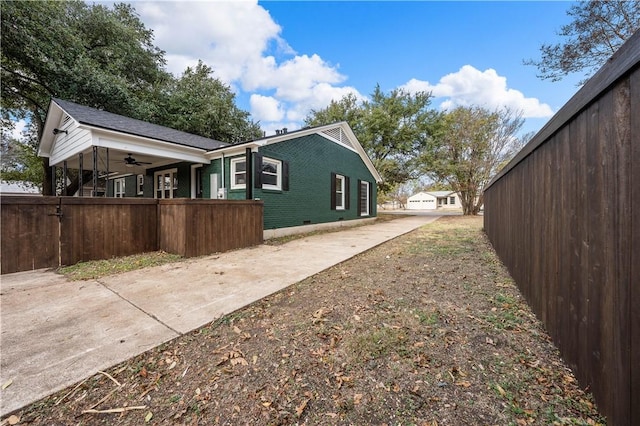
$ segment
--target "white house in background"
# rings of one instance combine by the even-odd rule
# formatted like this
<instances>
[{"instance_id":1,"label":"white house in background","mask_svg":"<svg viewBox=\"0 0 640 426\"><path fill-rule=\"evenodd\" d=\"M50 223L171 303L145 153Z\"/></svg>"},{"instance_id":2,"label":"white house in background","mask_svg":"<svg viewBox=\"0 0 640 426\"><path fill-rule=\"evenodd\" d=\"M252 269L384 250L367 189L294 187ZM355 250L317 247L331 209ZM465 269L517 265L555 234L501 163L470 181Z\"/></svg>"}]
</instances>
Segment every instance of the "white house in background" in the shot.
<instances>
[{"instance_id":1,"label":"white house in background","mask_svg":"<svg viewBox=\"0 0 640 426\"><path fill-rule=\"evenodd\" d=\"M426 192L422 191L411 196L407 200L406 209L411 210L426 210L449 209L461 209L462 207L459 196L456 192L450 191L434 191Z\"/></svg>"},{"instance_id":2,"label":"white house in background","mask_svg":"<svg viewBox=\"0 0 640 426\"><path fill-rule=\"evenodd\" d=\"M0 181L0 194L5 195L40 195L40 189L36 186L29 182L17 181L6 181L2 180L4 181Z\"/></svg>"}]
</instances>

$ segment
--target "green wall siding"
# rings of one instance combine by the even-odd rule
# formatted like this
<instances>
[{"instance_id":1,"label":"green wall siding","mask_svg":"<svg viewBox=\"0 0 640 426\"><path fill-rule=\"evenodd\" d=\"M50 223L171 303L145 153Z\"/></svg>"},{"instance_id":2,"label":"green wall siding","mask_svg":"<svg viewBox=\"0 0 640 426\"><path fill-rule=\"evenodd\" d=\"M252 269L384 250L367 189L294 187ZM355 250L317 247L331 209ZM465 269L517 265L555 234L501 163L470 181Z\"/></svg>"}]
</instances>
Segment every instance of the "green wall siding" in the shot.
<instances>
[{"instance_id":1,"label":"green wall siding","mask_svg":"<svg viewBox=\"0 0 640 426\"><path fill-rule=\"evenodd\" d=\"M355 219L359 219L358 179L369 182L372 189L369 217L376 217L377 186L374 178L358 154L319 135L310 135L262 147L258 150L265 157L288 162L289 168L289 191L281 191L253 188L253 197L264 201L264 229L271 229ZM246 189L230 190L230 181L231 159L245 156L243 154L224 158L224 182L221 181L222 173L221 160L218 159L202 166L203 188L203 198L211 198L210 174L217 174L219 181L217 185L227 187L227 199L242 200L246 198ZM178 175L178 188L173 197L180 198L189 198L191 194L191 163L177 163L146 171L143 197L154 198L154 172L176 168ZM331 210L331 172L349 177L349 210ZM136 175L127 177L125 190L127 196L136 197ZM108 189L113 195L113 182Z\"/></svg>"},{"instance_id":2,"label":"green wall siding","mask_svg":"<svg viewBox=\"0 0 640 426\"><path fill-rule=\"evenodd\" d=\"M369 217L376 217L376 181L358 154L318 135L311 135L259 148L260 153L265 157L286 161L289 163L289 191L279 191L254 189L254 198L259 198L264 201L264 229L270 229L336 221L358 219L358 179L370 182L372 189L371 211ZM350 177L350 210L331 210L331 172Z\"/></svg>"}]
</instances>

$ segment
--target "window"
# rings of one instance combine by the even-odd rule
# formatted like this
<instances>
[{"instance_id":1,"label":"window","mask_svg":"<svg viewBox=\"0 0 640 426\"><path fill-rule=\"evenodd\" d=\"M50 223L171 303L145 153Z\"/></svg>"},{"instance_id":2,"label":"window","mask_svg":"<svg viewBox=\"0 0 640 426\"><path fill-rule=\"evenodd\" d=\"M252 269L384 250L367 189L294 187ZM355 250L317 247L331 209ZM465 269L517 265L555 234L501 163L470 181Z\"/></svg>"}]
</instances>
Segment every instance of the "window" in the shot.
<instances>
[{"instance_id":1,"label":"window","mask_svg":"<svg viewBox=\"0 0 640 426\"><path fill-rule=\"evenodd\" d=\"M337 210L344 210L345 188L345 181L344 176L336 175L335 182L335 204Z\"/></svg>"},{"instance_id":2,"label":"window","mask_svg":"<svg viewBox=\"0 0 640 426\"><path fill-rule=\"evenodd\" d=\"M265 157L263 157L258 151L253 153L254 165L253 175L254 179L253 184L253 188L283 191L289 191L289 169L288 162Z\"/></svg>"},{"instance_id":3,"label":"window","mask_svg":"<svg viewBox=\"0 0 640 426\"><path fill-rule=\"evenodd\" d=\"M195 170L194 184L195 188L195 198L203 198L203 188L202 179L203 179L202 172L202 167L196 167Z\"/></svg>"},{"instance_id":4,"label":"window","mask_svg":"<svg viewBox=\"0 0 640 426\"><path fill-rule=\"evenodd\" d=\"M118 198L122 198L125 197L125 179L124 177L122 178L114 179L114 197Z\"/></svg>"},{"instance_id":5,"label":"window","mask_svg":"<svg viewBox=\"0 0 640 426\"><path fill-rule=\"evenodd\" d=\"M341 175L335 173L331 173L331 210L347 210L350 208L349 181L349 177Z\"/></svg>"},{"instance_id":6,"label":"window","mask_svg":"<svg viewBox=\"0 0 640 426\"><path fill-rule=\"evenodd\" d=\"M143 174L139 174L138 176L137 174L137 195L143 195L144 189L144 176Z\"/></svg>"},{"instance_id":7,"label":"window","mask_svg":"<svg viewBox=\"0 0 640 426\"><path fill-rule=\"evenodd\" d=\"M174 198L178 185L177 173L177 169L171 169L169 170L161 171L154 173L154 198Z\"/></svg>"},{"instance_id":8,"label":"window","mask_svg":"<svg viewBox=\"0 0 640 426\"><path fill-rule=\"evenodd\" d=\"M453 196L451 197L450 198L450 204L454 205L455 203L455 197Z\"/></svg>"},{"instance_id":9,"label":"window","mask_svg":"<svg viewBox=\"0 0 640 426\"><path fill-rule=\"evenodd\" d=\"M281 190L282 186L282 165L281 161L269 159L270 158L262 158L262 174L261 178L262 182L262 188L266 189L270 189Z\"/></svg>"},{"instance_id":10,"label":"window","mask_svg":"<svg viewBox=\"0 0 640 426\"><path fill-rule=\"evenodd\" d=\"M246 160L244 157L242 158L231 159L231 189L245 189L246 185Z\"/></svg>"},{"instance_id":11,"label":"window","mask_svg":"<svg viewBox=\"0 0 640 426\"><path fill-rule=\"evenodd\" d=\"M370 216L370 186L369 182L363 181L359 181L359 197L358 195L359 203L359 216Z\"/></svg>"}]
</instances>

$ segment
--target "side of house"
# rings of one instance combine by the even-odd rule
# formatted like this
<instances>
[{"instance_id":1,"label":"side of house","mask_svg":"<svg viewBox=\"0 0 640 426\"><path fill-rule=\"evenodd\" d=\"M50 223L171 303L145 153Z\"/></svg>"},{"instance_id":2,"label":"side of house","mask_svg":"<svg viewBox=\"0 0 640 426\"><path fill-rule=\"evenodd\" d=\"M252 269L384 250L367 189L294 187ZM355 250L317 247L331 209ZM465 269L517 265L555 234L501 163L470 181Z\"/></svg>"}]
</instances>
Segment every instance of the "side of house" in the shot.
<instances>
[{"instance_id":1,"label":"side of house","mask_svg":"<svg viewBox=\"0 0 640 426\"><path fill-rule=\"evenodd\" d=\"M259 199L264 202L264 229L276 229L376 217L377 184L381 178L346 122L288 132L284 129L271 136L233 145L184 133L61 100L54 99L51 104L39 153L48 158L53 166L93 171L92 183L82 182L86 190L80 196L97 195L112 197L231 199L236 200Z\"/></svg>"}]
</instances>

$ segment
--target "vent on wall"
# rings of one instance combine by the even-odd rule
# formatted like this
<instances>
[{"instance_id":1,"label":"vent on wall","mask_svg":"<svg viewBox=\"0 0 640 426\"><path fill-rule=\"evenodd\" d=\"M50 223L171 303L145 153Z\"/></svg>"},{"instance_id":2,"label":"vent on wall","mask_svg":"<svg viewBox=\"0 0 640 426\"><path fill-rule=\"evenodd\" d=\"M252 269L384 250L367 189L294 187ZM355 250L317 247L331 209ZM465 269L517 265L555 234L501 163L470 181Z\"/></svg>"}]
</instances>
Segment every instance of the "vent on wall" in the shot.
<instances>
[{"instance_id":1,"label":"vent on wall","mask_svg":"<svg viewBox=\"0 0 640 426\"><path fill-rule=\"evenodd\" d=\"M65 124L72 118L69 115L65 114L62 121L63 124Z\"/></svg>"},{"instance_id":2,"label":"vent on wall","mask_svg":"<svg viewBox=\"0 0 640 426\"><path fill-rule=\"evenodd\" d=\"M352 142L342 130L341 128L337 127L338 128L329 129L321 132L326 136L344 145L354 149L354 146Z\"/></svg>"}]
</instances>

